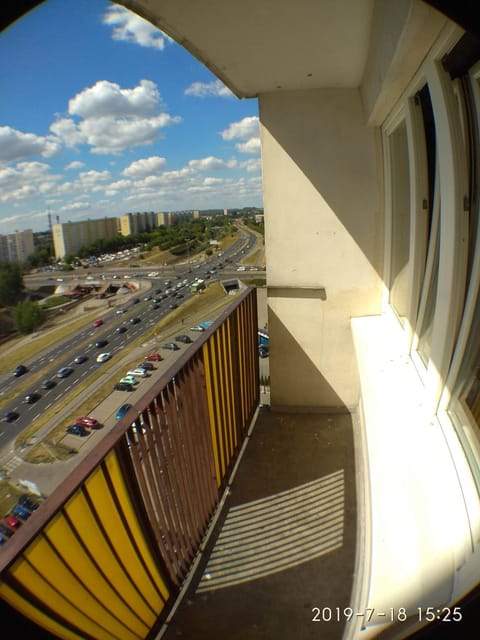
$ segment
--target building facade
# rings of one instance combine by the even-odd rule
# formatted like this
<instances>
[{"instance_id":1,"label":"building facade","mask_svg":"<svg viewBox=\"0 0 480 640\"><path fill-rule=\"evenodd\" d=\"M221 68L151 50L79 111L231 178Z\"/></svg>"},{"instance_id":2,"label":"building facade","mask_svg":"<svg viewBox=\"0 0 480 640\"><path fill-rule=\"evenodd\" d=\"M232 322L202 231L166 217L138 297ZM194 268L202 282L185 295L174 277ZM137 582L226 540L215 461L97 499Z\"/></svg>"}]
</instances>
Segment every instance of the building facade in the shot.
<instances>
[{"instance_id":1,"label":"building facade","mask_svg":"<svg viewBox=\"0 0 480 640\"><path fill-rule=\"evenodd\" d=\"M34 249L33 230L25 230L23 231L17 231L10 234L0 235L0 262L24 262L28 257L34 253Z\"/></svg>"},{"instance_id":2,"label":"building facade","mask_svg":"<svg viewBox=\"0 0 480 640\"><path fill-rule=\"evenodd\" d=\"M127 213L119 218L120 224L120 231L121 235L126 236L142 232L149 231L159 226L158 219L158 214L151 212L137 212L135 213Z\"/></svg>"},{"instance_id":3,"label":"building facade","mask_svg":"<svg viewBox=\"0 0 480 640\"><path fill-rule=\"evenodd\" d=\"M59 223L52 225L52 232L56 259L62 259L69 254L76 254L81 247L89 245L99 239L115 238L118 234L118 223L117 218L104 218L100 219L91 219L75 222Z\"/></svg>"}]
</instances>

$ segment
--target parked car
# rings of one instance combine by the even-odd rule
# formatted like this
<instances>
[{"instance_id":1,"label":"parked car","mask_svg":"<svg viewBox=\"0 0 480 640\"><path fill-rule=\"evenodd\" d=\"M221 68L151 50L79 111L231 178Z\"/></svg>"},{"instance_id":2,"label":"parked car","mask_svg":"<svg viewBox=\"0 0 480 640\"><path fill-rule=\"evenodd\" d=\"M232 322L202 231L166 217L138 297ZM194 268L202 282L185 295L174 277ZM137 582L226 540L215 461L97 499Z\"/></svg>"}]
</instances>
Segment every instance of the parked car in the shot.
<instances>
[{"instance_id":1,"label":"parked car","mask_svg":"<svg viewBox=\"0 0 480 640\"><path fill-rule=\"evenodd\" d=\"M103 325L103 320L101 319L96 319L92 324L93 328L94 326L95 328L100 326Z\"/></svg>"},{"instance_id":2,"label":"parked car","mask_svg":"<svg viewBox=\"0 0 480 640\"><path fill-rule=\"evenodd\" d=\"M128 403L124 403L118 410L115 416L116 419L119 420L123 418L128 412L132 407L132 405Z\"/></svg>"},{"instance_id":3,"label":"parked car","mask_svg":"<svg viewBox=\"0 0 480 640\"><path fill-rule=\"evenodd\" d=\"M144 297L144 301L150 301L152 299L152 295L149 294Z\"/></svg>"},{"instance_id":4,"label":"parked car","mask_svg":"<svg viewBox=\"0 0 480 640\"><path fill-rule=\"evenodd\" d=\"M132 324L136 324L140 322L142 320L138 317L133 317L130 319L130 323Z\"/></svg>"},{"instance_id":5,"label":"parked car","mask_svg":"<svg viewBox=\"0 0 480 640\"><path fill-rule=\"evenodd\" d=\"M189 328L191 329L189 330L194 331L201 332L205 331L205 328L200 325L195 325Z\"/></svg>"},{"instance_id":6,"label":"parked car","mask_svg":"<svg viewBox=\"0 0 480 640\"><path fill-rule=\"evenodd\" d=\"M30 517L31 513L28 509L21 505L17 504L12 508L11 512L13 516L19 519L24 521L28 519Z\"/></svg>"},{"instance_id":7,"label":"parked car","mask_svg":"<svg viewBox=\"0 0 480 640\"><path fill-rule=\"evenodd\" d=\"M107 345L108 344L108 340L104 339L100 339L102 340L97 340L95 343L95 347L97 348L101 348Z\"/></svg>"},{"instance_id":8,"label":"parked car","mask_svg":"<svg viewBox=\"0 0 480 640\"><path fill-rule=\"evenodd\" d=\"M68 366L62 368L58 371L57 376L59 378L65 378L69 376L73 371L73 368Z\"/></svg>"},{"instance_id":9,"label":"parked car","mask_svg":"<svg viewBox=\"0 0 480 640\"><path fill-rule=\"evenodd\" d=\"M13 422L17 420L19 416L19 413L15 411L9 411L3 415L2 421L5 422L9 423Z\"/></svg>"},{"instance_id":10,"label":"parked car","mask_svg":"<svg viewBox=\"0 0 480 640\"><path fill-rule=\"evenodd\" d=\"M130 385L134 385L138 384L138 380L132 375L131 374L127 374L127 375L123 377L120 379L120 383L126 383Z\"/></svg>"},{"instance_id":11,"label":"parked car","mask_svg":"<svg viewBox=\"0 0 480 640\"><path fill-rule=\"evenodd\" d=\"M269 347L266 345L259 345L258 349L260 358L265 358L269 357Z\"/></svg>"},{"instance_id":12,"label":"parked car","mask_svg":"<svg viewBox=\"0 0 480 640\"><path fill-rule=\"evenodd\" d=\"M96 359L96 360L98 363L102 363L108 361L111 357L111 353L109 352L106 352L99 354Z\"/></svg>"},{"instance_id":13,"label":"parked car","mask_svg":"<svg viewBox=\"0 0 480 640\"><path fill-rule=\"evenodd\" d=\"M75 357L74 362L77 364L81 364L88 360L88 357L84 355L77 355L79 356Z\"/></svg>"},{"instance_id":14,"label":"parked car","mask_svg":"<svg viewBox=\"0 0 480 640\"><path fill-rule=\"evenodd\" d=\"M4 523L0 521L0 535L4 537L5 538L9 538L14 534L13 530Z\"/></svg>"},{"instance_id":15,"label":"parked car","mask_svg":"<svg viewBox=\"0 0 480 640\"><path fill-rule=\"evenodd\" d=\"M126 310L125 308L119 308L116 310L116 314L119 315L123 314L127 311Z\"/></svg>"},{"instance_id":16,"label":"parked car","mask_svg":"<svg viewBox=\"0 0 480 640\"><path fill-rule=\"evenodd\" d=\"M28 371L27 367L24 365L18 365L14 370L13 374L15 378L16 377L19 377L24 374Z\"/></svg>"},{"instance_id":17,"label":"parked car","mask_svg":"<svg viewBox=\"0 0 480 640\"><path fill-rule=\"evenodd\" d=\"M146 361L144 361L137 366L137 368L142 368L149 371L155 370L155 369L154 365L150 362Z\"/></svg>"},{"instance_id":18,"label":"parked car","mask_svg":"<svg viewBox=\"0 0 480 640\"><path fill-rule=\"evenodd\" d=\"M177 344L173 342L169 342L171 343L163 343L165 344L161 345L161 348L174 351L177 350L179 350L179 348Z\"/></svg>"},{"instance_id":19,"label":"parked car","mask_svg":"<svg viewBox=\"0 0 480 640\"><path fill-rule=\"evenodd\" d=\"M33 404L39 400L41 396L40 393L36 392L32 392L32 393L26 395L23 401L27 404Z\"/></svg>"},{"instance_id":20,"label":"parked car","mask_svg":"<svg viewBox=\"0 0 480 640\"><path fill-rule=\"evenodd\" d=\"M96 419L91 416L84 416L76 418L76 424L78 424L87 428L94 429L98 429L102 427L103 425Z\"/></svg>"},{"instance_id":21,"label":"parked car","mask_svg":"<svg viewBox=\"0 0 480 640\"><path fill-rule=\"evenodd\" d=\"M56 386L56 384L55 380L51 379L46 379L48 380L43 381L41 385L41 388L47 390L48 390Z\"/></svg>"},{"instance_id":22,"label":"parked car","mask_svg":"<svg viewBox=\"0 0 480 640\"><path fill-rule=\"evenodd\" d=\"M124 382L120 382L116 384L115 383L114 390L121 391L126 391L130 392L134 390L134 386L130 383Z\"/></svg>"},{"instance_id":23,"label":"parked car","mask_svg":"<svg viewBox=\"0 0 480 640\"><path fill-rule=\"evenodd\" d=\"M116 333L121 334L125 333L127 329L126 327L122 325L116 328Z\"/></svg>"},{"instance_id":24,"label":"parked car","mask_svg":"<svg viewBox=\"0 0 480 640\"><path fill-rule=\"evenodd\" d=\"M146 370L140 368L136 368L127 372L127 376L141 377L144 378L148 376L148 374Z\"/></svg>"},{"instance_id":25,"label":"parked car","mask_svg":"<svg viewBox=\"0 0 480 640\"><path fill-rule=\"evenodd\" d=\"M67 433L73 435L77 436L84 437L89 435L89 431L83 426L78 424L74 424L72 425L67 427L66 430Z\"/></svg>"},{"instance_id":26,"label":"parked car","mask_svg":"<svg viewBox=\"0 0 480 640\"><path fill-rule=\"evenodd\" d=\"M18 499L18 503L22 506L27 509L31 512L39 508L39 503L33 498L30 495L26 494L22 494Z\"/></svg>"},{"instance_id":27,"label":"parked car","mask_svg":"<svg viewBox=\"0 0 480 640\"><path fill-rule=\"evenodd\" d=\"M175 340L182 343L187 344L192 343L192 339L187 335L186 334L182 334L177 336L176 336Z\"/></svg>"},{"instance_id":28,"label":"parked car","mask_svg":"<svg viewBox=\"0 0 480 640\"><path fill-rule=\"evenodd\" d=\"M21 520L10 514L6 515L4 519L7 525L13 529L18 529L21 525L22 524Z\"/></svg>"},{"instance_id":29,"label":"parked car","mask_svg":"<svg viewBox=\"0 0 480 640\"><path fill-rule=\"evenodd\" d=\"M162 360L163 359L160 353L152 353L144 357L145 362L146 361L150 361L157 362Z\"/></svg>"}]
</instances>

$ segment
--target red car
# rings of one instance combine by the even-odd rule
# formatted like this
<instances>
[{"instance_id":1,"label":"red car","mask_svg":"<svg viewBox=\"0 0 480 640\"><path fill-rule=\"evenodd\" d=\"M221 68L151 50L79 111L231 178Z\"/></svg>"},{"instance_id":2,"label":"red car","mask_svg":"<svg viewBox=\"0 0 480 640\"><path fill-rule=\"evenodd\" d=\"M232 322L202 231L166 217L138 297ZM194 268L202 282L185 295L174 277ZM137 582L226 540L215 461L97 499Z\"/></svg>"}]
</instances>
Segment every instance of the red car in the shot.
<instances>
[{"instance_id":1,"label":"red car","mask_svg":"<svg viewBox=\"0 0 480 640\"><path fill-rule=\"evenodd\" d=\"M80 417L76 418L76 424L92 429L98 429L102 427L103 426L102 424L98 422L98 420L90 416L83 416L85 417Z\"/></svg>"},{"instance_id":2,"label":"red car","mask_svg":"<svg viewBox=\"0 0 480 640\"><path fill-rule=\"evenodd\" d=\"M153 353L144 357L144 360L149 361L160 361L163 359L161 355L158 353Z\"/></svg>"},{"instance_id":3,"label":"red car","mask_svg":"<svg viewBox=\"0 0 480 640\"><path fill-rule=\"evenodd\" d=\"M94 327L98 327L104 324L102 319L98 319L94 321L92 326Z\"/></svg>"},{"instance_id":4,"label":"red car","mask_svg":"<svg viewBox=\"0 0 480 640\"><path fill-rule=\"evenodd\" d=\"M22 522L19 519L12 515L6 515L4 519L7 525L13 529L17 529L21 526Z\"/></svg>"}]
</instances>

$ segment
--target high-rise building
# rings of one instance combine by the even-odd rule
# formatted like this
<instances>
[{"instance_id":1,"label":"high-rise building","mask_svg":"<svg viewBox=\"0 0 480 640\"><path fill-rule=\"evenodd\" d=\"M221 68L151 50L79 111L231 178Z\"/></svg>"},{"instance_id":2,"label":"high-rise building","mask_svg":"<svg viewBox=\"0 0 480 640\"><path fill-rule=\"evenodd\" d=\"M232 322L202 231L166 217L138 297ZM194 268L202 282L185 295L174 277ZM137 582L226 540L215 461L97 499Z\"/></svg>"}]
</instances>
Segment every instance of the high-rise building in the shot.
<instances>
[{"instance_id":1,"label":"high-rise building","mask_svg":"<svg viewBox=\"0 0 480 640\"><path fill-rule=\"evenodd\" d=\"M102 218L100 219L90 219L76 222L58 223L52 225L52 229L55 255L56 259L61 259L70 254L76 254L82 246L87 246L102 238L115 238L118 234L117 218Z\"/></svg>"},{"instance_id":2,"label":"high-rise building","mask_svg":"<svg viewBox=\"0 0 480 640\"><path fill-rule=\"evenodd\" d=\"M0 235L0 262L24 262L28 257L34 253L34 248L33 231L29 229L30 230L16 231L13 233L4 235Z\"/></svg>"},{"instance_id":3,"label":"high-rise building","mask_svg":"<svg viewBox=\"0 0 480 640\"><path fill-rule=\"evenodd\" d=\"M127 236L141 232L149 231L159 226L158 221L158 214L151 212L137 212L135 213L127 213L119 218L120 224L120 232L123 236Z\"/></svg>"}]
</instances>

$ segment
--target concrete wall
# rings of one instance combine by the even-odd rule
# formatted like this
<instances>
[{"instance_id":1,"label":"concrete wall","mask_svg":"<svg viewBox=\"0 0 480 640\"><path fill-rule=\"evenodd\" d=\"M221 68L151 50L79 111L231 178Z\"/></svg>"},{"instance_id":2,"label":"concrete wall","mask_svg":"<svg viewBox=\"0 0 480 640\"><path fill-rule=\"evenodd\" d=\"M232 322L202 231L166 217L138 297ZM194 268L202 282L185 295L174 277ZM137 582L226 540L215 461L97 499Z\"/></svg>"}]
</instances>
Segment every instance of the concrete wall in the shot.
<instances>
[{"instance_id":1,"label":"concrete wall","mask_svg":"<svg viewBox=\"0 0 480 640\"><path fill-rule=\"evenodd\" d=\"M359 90L327 89L262 94L259 99L262 143L269 326L271 341L270 359L272 406L317 408L355 406L359 396L359 385L350 327L350 317L380 313L381 304L383 251L383 221L379 166L378 132L366 124Z\"/></svg>"}]
</instances>

